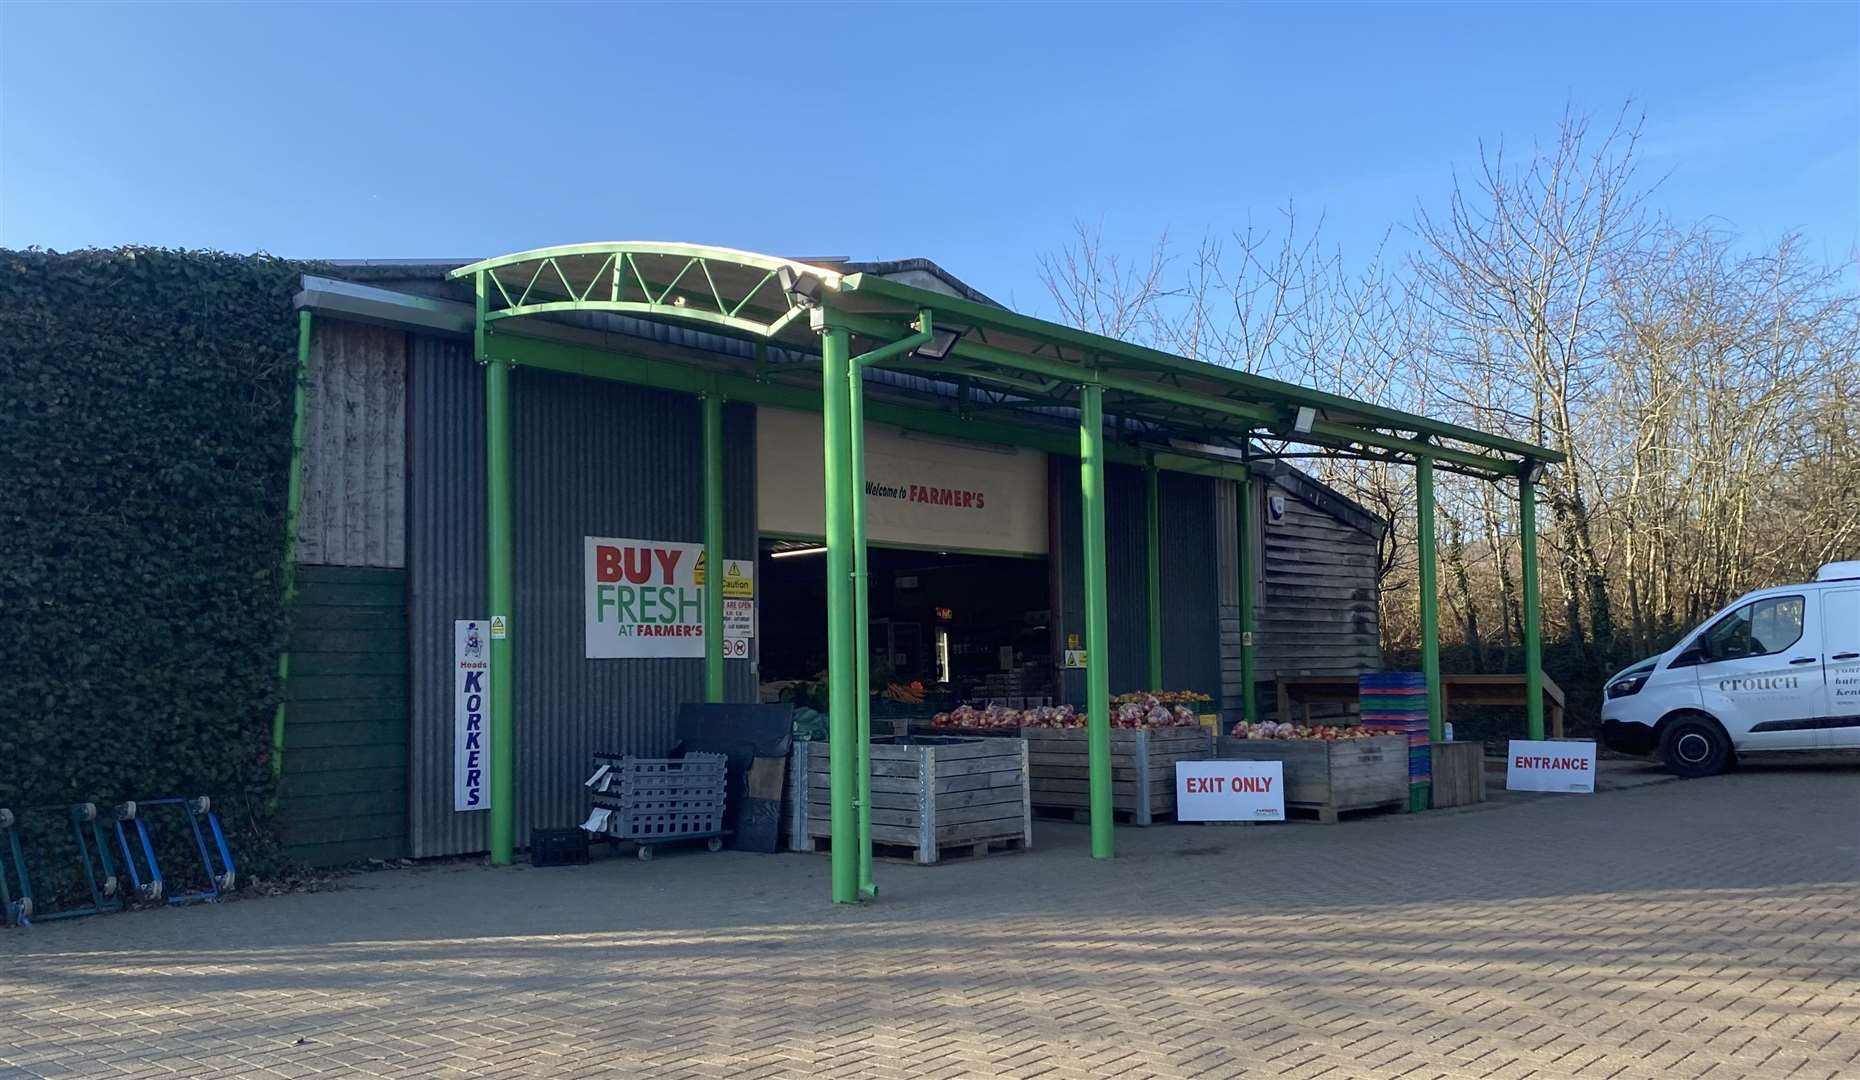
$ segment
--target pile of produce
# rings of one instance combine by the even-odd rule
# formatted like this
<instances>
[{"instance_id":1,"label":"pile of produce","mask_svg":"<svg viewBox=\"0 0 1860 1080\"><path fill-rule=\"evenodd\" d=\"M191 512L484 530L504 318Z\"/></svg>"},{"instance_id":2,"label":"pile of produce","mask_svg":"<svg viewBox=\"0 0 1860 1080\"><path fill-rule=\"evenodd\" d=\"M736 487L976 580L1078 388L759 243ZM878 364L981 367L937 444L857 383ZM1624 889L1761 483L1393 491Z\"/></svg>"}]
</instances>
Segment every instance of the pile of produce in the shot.
<instances>
[{"instance_id":1,"label":"pile of produce","mask_svg":"<svg viewBox=\"0 0 1860 1080\"><path fill-rule=\"evenodd\" d=\"M1257 740L1279 739L1284 740L1346 741L1366 738L1391 732L1364 726L1314 725L1310 726L1266 721L1250 724L1242 720L1230 731L1234 738Z\"/></svg>"},{"instance_id":2,"label":"pile of produce","mask_svg":"<svg viewBox=\"0 0 1860 1080\"><path fill-rule=\"evenodd\" d=\"M1189 691L1151 693L1143 692L1120 695L1112 699L1111 727L1115 728L1192 727L1199 725L1198 705L1213 701L1209 696ZM932 726L973 729L1003 729L1020 727L1081 728L1086 727L1087 717L1071 705L1049 706L1015 709L997 705L982 707L963 705L948 713L940 713L932 718Z\"/></svg>"},{"instance_id":3,"label":"pile of produce","mask_svg":"<svg viewBox=\"0 0 1860 1080\"><path fill-rule=\"evenodd\" d=\"M920 704L924 703L925 688L922 682L913 680L909 685L891 682L881 694L884 699L903 704Z\"/></svg>"}]
</instances>

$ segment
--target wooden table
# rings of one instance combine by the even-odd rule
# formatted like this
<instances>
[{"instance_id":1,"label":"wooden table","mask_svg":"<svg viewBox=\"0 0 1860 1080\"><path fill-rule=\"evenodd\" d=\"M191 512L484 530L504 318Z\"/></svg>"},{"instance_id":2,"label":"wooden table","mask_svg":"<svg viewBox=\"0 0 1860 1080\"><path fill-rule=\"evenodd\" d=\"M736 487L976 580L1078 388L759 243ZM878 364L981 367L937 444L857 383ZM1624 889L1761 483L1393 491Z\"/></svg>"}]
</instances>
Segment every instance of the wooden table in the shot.
<instances>
[{"instance_id":1,"label":"wooden table","mask_svg":"<svg viewBox=\"0 0 1860 1080\"><path fill-rule=\"evenodd\" d=\"M1447 718L1453 705L1490 705L1523 707L1525 703L1525 676L1521 674L1444 674L1440 676L1442 717ZM1287 721L1295 704L1302 707L1304 724L1311 724L1311 705L1320 702L1347 704L1361 700L1357 676L1322 675L1281 677L1277 682L1278 718ZM1545 712L1552 739L1564 736L1565 694L1547 673L1542 679Z\"/></svg>"}]
</instances>

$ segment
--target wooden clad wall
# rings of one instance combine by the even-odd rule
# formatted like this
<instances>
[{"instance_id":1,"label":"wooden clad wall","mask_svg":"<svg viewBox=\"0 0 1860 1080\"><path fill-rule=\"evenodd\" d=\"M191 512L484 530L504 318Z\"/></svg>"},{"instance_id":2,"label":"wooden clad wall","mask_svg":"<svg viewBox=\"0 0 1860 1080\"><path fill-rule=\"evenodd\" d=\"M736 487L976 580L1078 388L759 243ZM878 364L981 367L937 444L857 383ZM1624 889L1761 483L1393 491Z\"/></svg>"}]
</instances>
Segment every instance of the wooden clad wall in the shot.
<instances>
[{"instance_id":1,"label":"wooden clad wall","mask_svg":"<svg viewBox=\"0 0 1860 1080\"><path fill-rule=\"evenodd\" d=\"M313 322L302 471L303 491L298 533L298 562L308 565L405 567L407 334L400 330L320 318Z\"/></svg>"},{"instance_id":2,"label":"wooden clad wall","mask_svg":"<svg viewBox=\"0 0 1860 1080\"><path fill-rule=\"evenodd\" d=\"M397 858L408 854L407 801L408 719L408 644L405 570L301 565L297 572L297 596L290 641L291 671L287 685L285 765L279 804L287 853L311 865L334 865L372 858Z\"/></svg>"},{"instance_id":3,"label":"wooden clad wall","mask_svg":"<svg viewBox=\"0 0 1860 1080\"><path fill-rule=\"evenodd\" d=\"M1259 484L1261 502L1256 504L1262 531L1263 574L1256 644L1256 678L1263 683L1282 674L1352 674L1377 668L1380 662L1376 586L1376 541L1374 536L1330 513L1318 509L1276 480ZM1284 498L1283 519L1272 522L1264 500L1275 496Z\"/></svg>"}]
</instances>

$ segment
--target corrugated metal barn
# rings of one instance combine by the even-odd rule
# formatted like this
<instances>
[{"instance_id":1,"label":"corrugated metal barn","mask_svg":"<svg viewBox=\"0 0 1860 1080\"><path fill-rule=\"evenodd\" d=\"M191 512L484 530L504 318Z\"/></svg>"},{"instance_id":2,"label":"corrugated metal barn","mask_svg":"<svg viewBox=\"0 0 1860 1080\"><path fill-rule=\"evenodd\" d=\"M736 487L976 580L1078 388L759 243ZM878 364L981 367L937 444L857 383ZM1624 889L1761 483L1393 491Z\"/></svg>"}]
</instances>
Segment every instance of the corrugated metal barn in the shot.
<instances>
[{"instance_id":1,"label":"corrugated metal barn","mask_svg":"<svg viewBox=\"0 0 1860 1080\"><path fill-rule=\"evenodd\" d=\"M342 265L307 281L300 303L313 314L297 554L301 566L285 734L283 809L290 849L313 863L486 851L486 815L454 811L454 621L487 617L485 378L473 357L471 296L443 279L459 262ZM679 703L704 699L703 658L589 659L583 651L583 542L590 536L698 543L704 536L702 421L699 399L687 393L522 367L510 378L515 598L511 618L524 632L512 679L517 713L516 830L574 824L585 810L581 782L596 750L664 754ZM1252 466L1250 481L1164 470L1157 477L1162 684L1151 682L1146 468L1114 463L1106 478L1112 691L1173 688L1209 693L1228 722L1241 712L1240 523L1249 522L1260 681L1282 674L1351 674L1377 665L1376 559L1383 523L1303 473L1268 460ZM1068 643L1083 627L1081 520L1076 460L1049 452L1037 472L1041 536L956 543L941 535L909 539L907 522L873 544L1017 557L1044 602L1044 675L1059 700L1083 703L1084 672L1063 666ZM773 543L800 545L825 533L793 524L813 511L767 476L769 432L796 420L765 405L731 401L723 410L724 552L729 558L765 559ZM722 356L769 365L818 363L818 357L645 318L572 314L558 320L561 340L607 343L644 356ZM928 262L842 266L973 299L984 299ZM1007 468L1006 458L968 455L958 439L904 446L980 475ZM765 677L754 655L727 665L726 699L752 703ZM758 601L759 638L812 626L819 614L775 611ZM918 394L947 393L944 384L902 372L870 371L867 376ZM803 462L820 461L819 438L792 451ZM895 425L868 415L874 448Z\"/></svg>"}]
</instances>

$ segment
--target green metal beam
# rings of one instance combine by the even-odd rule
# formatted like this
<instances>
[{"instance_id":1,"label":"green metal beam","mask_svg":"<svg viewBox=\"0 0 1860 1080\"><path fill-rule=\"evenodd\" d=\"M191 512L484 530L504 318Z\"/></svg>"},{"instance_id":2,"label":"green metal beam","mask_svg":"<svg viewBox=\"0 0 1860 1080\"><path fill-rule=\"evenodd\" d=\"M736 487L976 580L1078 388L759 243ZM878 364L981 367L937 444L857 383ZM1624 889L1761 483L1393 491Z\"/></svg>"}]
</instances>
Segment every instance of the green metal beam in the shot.
<instances>
[{"instance_id":1,"label":"green metal beam","mask_svg":"<svg viewBox=\"0 0 1860 1080\"><path fill-rule=\"evenodd\" d=\"M1444 722L1441 693L1439 642L1435 487L1432 458L1422 457L1416 464L1417 490L1417 546L1421 649L1421 664L1427 687L1427 706L1430 740L1444 741Z\"/></svg>"},{"instance_id":2,"label":"green metal beam","mask_svg":"<svg viewBox=\"0 0 1860 1080\"><path fill-rule=\"evenodd\" d=\"M1254 584L1256 571L1252 540L1256 530L1261 527L1254 486L1250 478L1243 477L1237 483L1237 511L1238 553L1237 558L1238 598L1241 632L1241 718L1251 724L1260 720L1257 707L1255 643L1257 624ZM1278 722L1287 722L1287 717L1277 717Z\"/></svg>"},{"instance_id":3,"label":"green metal beam","mask_svg":"<svg viewBox=\"0 0 1860 1080\"><path fill-rule=\"evenodd\" d=\"M771 334L771 325L694 307L634 301L566 300L544 302L502 309L487 313L487 322L555 313L596 311L657 317L667 317L704 323L758 336Z\"/></svg>"},{"instance_id":4,"label":"green metal beam","mask_svg":"<svg viewBox=\"0 0 1860 1080\"><path fill-rule=\"evenodd\" d=\"M1115 855L1109 703L1109 647L1105 523L1105 461L1102 454L1102 387L1094 384L1081 385L1080 464L1086 640L1087 725L1091 843L1093 858L1108 859Z\"/></svg>"},{"instance_id":5,"label":"green metal beam","mask_svg":"<svg viewBox=\"0 0 1860 1080\"><path fill-rule=\"evenodd\" d=\"M822 411L821 393L808 388L752 379L674 362L513 334L486 333L487 356L516 365L696 395L716 389L728 399L806 411ZM1078 441L1055 427L1023 425L958 416L927 405L906 405L893 402L868 402L865 415L870 422L933 435L1018 446L1069 457L1078 455ZM1221 464L1179 455L1158 455L1163 468L1212 475L1205 470ZM1133 447L1113 444L1105 449L1109 461L1142 465L1145 453Z\"/></svg>"},{"instance_id":6,"label":"green metal beam","mask_svg":"<svg viewBox=\"0 0 1860 1080\"><path fill-rule=\"evenodd\" d=\"M1520 480L1520 518L1519 527L1523 584L1523 632L1527 733L1530 739L1544 739L1543 673L1542 668L1536 501L1535 487L1527 472Z\"/></svg>"},{"instance_id":7,"label":"green metal beam","mask_svg":"<svg viewBox=\"0 0 1860 1080\"><path fill-rule=\"evenodd\" d=\"M514 742L512 670L513 666L514 612L509 364L485 358L479 333L478 359L483 362L486 385L486 497L489 613L489 775L488 782L490 802L489 841L491 862L495 865L510 865L514 854ZM477 326L482 327L486 297L483 274L476 277ZM498 619L503 619L504 634L497 634Z\"/></svg>"},{"instance_id":8,"label":"green metal beam","mask_svg":"<svg viewBox=\"0 0 1860 1080\"><path fill-rule=\"evenodd\" d=\"M287 620L294 618L297 532L302 500L302 464L307 405L307 384L310 363L313 315L309 309L298 311L297 363L293 393L292 451L287 486L284 560L283 564L284 608ZM277 673L280 697L274 712L270 766L274 784L282 778L287 714L286 694L290 670L290 654L288 644L279 654Z\"/></svg>"},{"instance_id":9,"label":"green metal beam","mask_svg":"<svg viewBox=\"0 0 1860 1080\"><path fill-rule=\"evenodd\" d=\"M990 305L936 293L864 273L847 276L839 284L844 292L935 311L945 324L990 327L1024 338L1075 348L1108 361L1131 362L1160 372L1225 384L1247 398L1291 406L1305 405L1369 419L1392 428L1450 439L1547 462L1562 461L1562 455L1539 446L1285 382L1217 366L1063 326Z\"/></svg>"},{"instance_id":10,"label":"green metal beam","mask_svg":"<svg viewBox=\"0 0 1860 1080\"><path fill-rule=\"evenodd\" d=\"M703 396L703 441L705 518L704 549L706 572L704 599L706 701L714 703L725 702L724 611L724 523L722 394L713 392Z\"/></svg>"},{"instance_id":11,"label":"green metal beam","mask_svg":"<svg viewBox=\"0 0 1860 1080\"><path fill-rule=\"evenodd\" d=\"M850 461L850 418L848 414L849 336L845 330L828 324L822 329L823 367L824 488L827 553L831 894L835 903L857 903L859 896L857 781L859 751L855 632L852 591L853 555Z\"/></svg>"},{"instance_id":12,"label":"green metal beam","mask_svg":"<svg viewBox=\"0 0 1860 1080\"><path fill-rule=\"evenodd\" d=\"M1163 609L1161 591L1161 526L1159 470L1153 461L1145 467L1147 615L1148 675L1149 688L1154 691L1165 690L1163 668Z\"/></svg>"},{"instance_id":13,"label":"green metal beam","mask_svg":"<svg viewBox=\"0 0 1860 1080\"><path fill-rule=\"evenodd\" d=\"M1438 446L1428 443L1389 435L1352 426L1317 420L1312 426L1312 434L1337 440L1409 453L1418 460L1424 458L1453 462L1479 471L1489 477L1517 475L1520 462ZM1294 432L1279 432L1280 436L1296 441L1302 441L1304 437Z\"/></svg>"}]
</instances>

